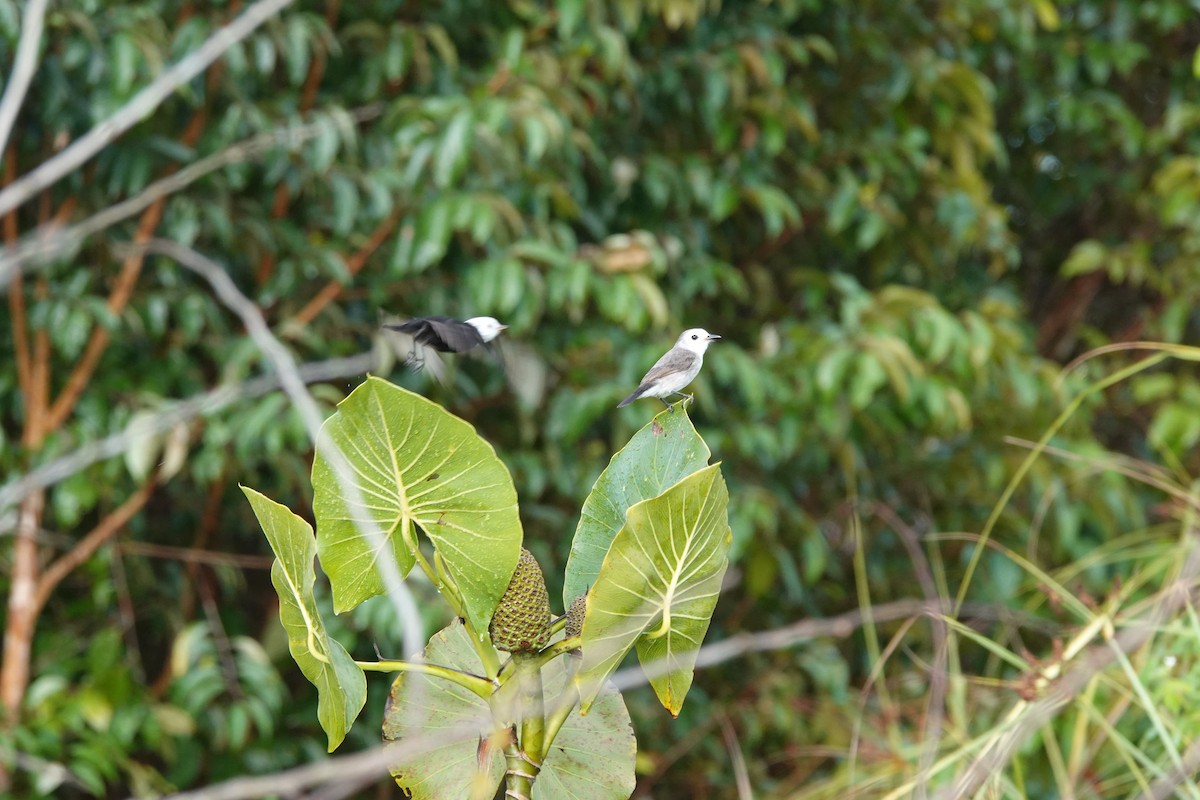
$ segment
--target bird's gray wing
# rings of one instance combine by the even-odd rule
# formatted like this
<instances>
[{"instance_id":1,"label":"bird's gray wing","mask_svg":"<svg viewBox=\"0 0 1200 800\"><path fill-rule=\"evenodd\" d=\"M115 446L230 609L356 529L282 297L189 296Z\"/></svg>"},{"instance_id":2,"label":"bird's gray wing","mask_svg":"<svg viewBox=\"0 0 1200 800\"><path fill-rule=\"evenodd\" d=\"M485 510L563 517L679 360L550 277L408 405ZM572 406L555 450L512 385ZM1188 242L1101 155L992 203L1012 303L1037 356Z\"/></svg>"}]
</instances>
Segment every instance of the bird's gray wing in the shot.
<instances>
[{"instance_id":1,"label":"bird's gray wing","mask_svg":"<svg viewBox=\"0 0 1200 800\"><path fill-rule=\"evenodd\" d=\"M685 372L693 366L698 356L694 353L686 350L673 348L658 360L645 375L639 384L639 388L655 382L671 374Z\"/></svg>"},{"instance_id":2,"label":"bird's gray wing","mask_svg":"<svg viewBox=\"0 0 1200 800\"><path fill-rule=\"evenodd\" d=\"M426 331L430 339L429 344L437 349L455 352L463 352L477 346L484 344L484 340L476 328L470 324L447 318L428 318L426 322Z\"/></svg>"}]
</instances>

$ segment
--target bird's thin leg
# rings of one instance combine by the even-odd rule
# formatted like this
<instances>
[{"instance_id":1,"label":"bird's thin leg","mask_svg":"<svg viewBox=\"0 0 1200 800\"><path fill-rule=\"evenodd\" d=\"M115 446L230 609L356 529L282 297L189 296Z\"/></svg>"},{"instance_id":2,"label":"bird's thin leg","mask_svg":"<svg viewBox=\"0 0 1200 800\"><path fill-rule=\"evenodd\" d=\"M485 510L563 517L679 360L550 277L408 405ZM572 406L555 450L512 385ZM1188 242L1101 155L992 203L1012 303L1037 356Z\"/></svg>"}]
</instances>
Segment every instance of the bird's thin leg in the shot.
<instances>
[{"instance_id":1,"label":"bird's thin leg","mask_svg":"<svg viewBox=\"0 0 1200 800\"><path fill-rule=\"evenodd\" d=\"M667 401L664 397L659 397L658 399L663 402L669 412L673 413L673 405Z\"/></svg>"},{"instance_id":2,"label":"bird's thin leg","mask_svg":"<svg viewBox=\"0 0 1200 800\"><path fill-rule=\"evenodd\" d=\"M414 341L413 348L408 355L405 361L405 366L411 369L415 372L421 371L425 365L423 347Z\"/></svg>"}]
</instances>

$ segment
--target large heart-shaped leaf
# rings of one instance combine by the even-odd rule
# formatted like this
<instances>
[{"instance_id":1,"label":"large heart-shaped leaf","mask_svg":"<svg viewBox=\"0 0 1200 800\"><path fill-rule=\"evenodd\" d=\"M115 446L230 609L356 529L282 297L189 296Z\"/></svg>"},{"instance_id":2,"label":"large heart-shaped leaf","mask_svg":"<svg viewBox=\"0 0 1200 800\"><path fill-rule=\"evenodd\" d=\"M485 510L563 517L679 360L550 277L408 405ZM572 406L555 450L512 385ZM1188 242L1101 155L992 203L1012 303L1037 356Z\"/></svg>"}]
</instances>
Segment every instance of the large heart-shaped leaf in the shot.
<instances>
[{"instance_id":1,"label":"large heart-shaped leaf","mask_svg":"<svg viewBox=\"0 0 1200 800\"><path fill-rule=\"evenodd\" d=\"M398 783L416 800L441 800L445 798L492 798L506 768L501 754L506 730L497 730L489 703L467 689L439 678L417 673L403 673L394 682L384 720L384 739L395 742L397 758L390 767ZM533 800L625 800L634 791L636 744L627 709L619 693L607 684L585 718L576 707L551 744L533 789ZM425 662L479 674L482 666L463 627L457 621L433 636L422 656ZM560 658L543 668L543 683L548 710L566 687L565 659ZM519 716L511 709L501 713L506 719Z\"/></svg>"},{"instance_id":2,"label":"large heart-shaped leaf","mask_svg":"<svg viewBox=\"0 0 1200 800\"><path fill-rule=\"evenodd\" d=\"M328 737L328 748L330 753L340 744L364 705L366 697L366 677L340 643L328 636L318 611L313 593L316 549L311 526L288 509L243 485L242 490L249 501L276 557L271 573L272 582L280 599L280 618L288 638L289 650L305 676L318 688L318 719Z\"/></svg>"},{"instance_id":3,"label":"large heart-shaped leaf","mask_svg":"<svg viewBox=\"0 0 1200 800\"><path fill-rule=\"evenodd\" d=\"M550 745L543 762L542 771L533 786L532 800L626 800L635 788L636 741L628 711L620 694L611 684L605 684L589 713L584 717L577 706ZM564 659L559 658L544 668L544 685L547 709L551 709L566 685L567 671Z\"/></svg>"},{"instance_id":4,"label":"large heart-shaped leaf","mask_svg":"<svg viewBox=\"0 0 1200 800\"><path fill-rule=\"evenodd\" d=\"M583 506L566 568L563 598L565 608L594 583L613 540L624 525L627 510L636 503L656 496L683 478L706 466L710 452L680 404L673 412L663 411L633 436L626 446L614 455L595 483Z\"/></svg>"},{"instance_id":5,"label":"large heart-shaped leaf","mask_svg":"<svg viewBox=\"0 0 1200 800\"><path fill-rule=\"evenodd\" d=\"M502 745L488 744L505 735L496 731L487 702L466 688L442 679L420 673L401 673L393 683L384 717L383 734L385 740L397 742L396 757L390 768L398 784L416 800L441 800L445 798L492 798L505 772ZM431 638L421 658L424 662L478 674L482 673L482 665L462 624L456 621Z\"/></svg>"},{"instance_id":6,"label":"large heart-shaped leaf","mask_svg":"<svg viewBox=\"0 0 1200 800\"><path fill-rule=\"evenodd\" d=\"M626 523L613 542L590 594L582 634L583 664L578 681L586 710L599 686L636 642L641 663L662 704L677 716L691 683L696 655L708 627L727 564L731 535L727 516L728 494L718 463L691 474L659 496L634 505L628 510Z\"/></svg>"},{"instance_id":7,"label":"large heart-shaped leaf","mask_svg":"<svg viewBox=\"0 0 1200 800\"><path fill-rule=\"evenodd\" d=\"M381 558L394 558L405 575L414 564L415 524L431 539L462 596L465 615L478 631L484 631L515 568L522 539L515 489L508 471L489 444L477 435L473 427L426 399L372 376L339 404L337 412L323 425L313 469L314 501L319 557L332 585L335 611L340 613L385 590L376 562ZM348 465L348 477L358 492L346 492L326 451L331 446L339 449ZM374 539L362 528L371 523L384 534Z\"/></svg>"}]
</instances>

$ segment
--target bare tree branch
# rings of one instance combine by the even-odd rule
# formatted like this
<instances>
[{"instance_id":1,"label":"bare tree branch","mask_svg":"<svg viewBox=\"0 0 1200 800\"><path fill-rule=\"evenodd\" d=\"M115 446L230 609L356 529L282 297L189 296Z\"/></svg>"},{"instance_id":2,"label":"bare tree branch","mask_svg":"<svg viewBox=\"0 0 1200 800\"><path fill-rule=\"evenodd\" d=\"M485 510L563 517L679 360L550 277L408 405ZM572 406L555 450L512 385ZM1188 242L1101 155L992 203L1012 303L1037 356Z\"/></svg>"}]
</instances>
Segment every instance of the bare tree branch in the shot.
<instances>
[{"instance_id":1,"label":"bare tree branch","mask_svg":"<svg viewBox=\"0 0 1200 800\"><path fill-rule=\"evenodd\" d=\"M37 57L44 24L44 17L49 0L28 0L21 23L20 35L13 67L3 98L0 102L0 153L5 151L10 133L21 107L31 80L36 70Z\"/></svg>"},{"instance_id":2,"label":"bare tree branch","mask_svg":"<svg viewBox=\"0 0 1200 800\"><path fill-rule=\"evenodd\" d=\"M13 273L34 262L45 262L77 246L89 237L142 211L158 200L183 189L200 179L224 167L249 161L276 148L294 149L331 129L346 123L362 123L379 117L384 111L384 104L376 103L345 111L329 112L307 123L282 127L256 135L188 165L173 174L157 180L133 197L107 207L75 225L58 230L41 228L0 252L0 292L7 291Z\"/></svg>"},{"instance_id":3,"label":"bare tree branch","mask_svg":"<svg viewBox=\"0 0 1200 800\"><path fill-rule=\"evenodd\" d=\"M241 400L262 396L279 388L282 380L278 374L268 374L237 383L220 386L183 401L151 418L137 420L119 432L86 444L0 487L0 512L11 507L33 493L56 484L98 462L121 455L136 441L160 435L200 417L211 415ZM314 383L360 375L379 367L379 356L372 352L365 352L354 356L334 358L300 365L297 370L303 383ZM16 520L10 515L0 518L0 533L11 531Z\"/></svg>"},{"instance_id":4,"label":"bare tree branch","mask_svg":"<svg viewBox=\"0 0 1200 800\"><path fill-rule=\"evenodd\" d=\"M258 0L234 21L217 31L198 48L171 67L119 109L61 152L0 191L0 215L20 206L41 191L89 160L102 149L157 108L166 98L208 67L226 51L246 37L266 21L291 4L294 0Z\"/></svg>"}]
</instances>

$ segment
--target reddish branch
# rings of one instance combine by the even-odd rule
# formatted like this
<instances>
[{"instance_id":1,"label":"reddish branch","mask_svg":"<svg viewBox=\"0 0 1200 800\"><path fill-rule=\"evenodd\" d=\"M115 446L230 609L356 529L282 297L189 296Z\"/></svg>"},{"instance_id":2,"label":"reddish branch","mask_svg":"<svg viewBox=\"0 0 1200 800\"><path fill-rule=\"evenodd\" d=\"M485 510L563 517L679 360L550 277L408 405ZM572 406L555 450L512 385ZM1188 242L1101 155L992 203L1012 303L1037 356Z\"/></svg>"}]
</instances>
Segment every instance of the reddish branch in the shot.
<instances>
[{"instance_id":1,"label":"reddish branch","mask_svg":"<svg viewBox=\"0 0 1200 800\"><path fill-rule=\"evenodd\" d=\"M314 106L318 89L325 72L327 57L323 50L317 50L314 54L303 86L299 110L302 116ZM283 219L289 211L291 196L287 184L282 182L276 187L271 212L272 221ZM272 276L276 265L275 252L269 251L262 256L257 273L257 278L259 285L266 283ZM329 0L326 6L325 21L332 30L340 12L341 0Z\"/></svg>"},{"instance_id":2,"label":"reddish branch","mask_svg":"<svg viewBox=\"0 0 1200 800\"><path fill-rule=\"evenodd\" d=\"M39 491L25 498L20 509L13 551L12 574L8 605L8 620L5 628L3 662L0 672L0 702L11 718L15 718L20 707L29 678L33 634L37 617L36 595L37 591L38 559L37 535L43 510L44 492Z\"/></svg>"},{"instance_id":3,"label":"reddish branch","mask_svg":"<svg viewBox=\"0 0 1200 800\"><path fill-rule=\"evenodd\" d=\"M3 662L0 666L0 702L13 720L18 714L29 681L33 639L39 614L54 588L101 545L117 533L146 503L155 484L146 484L98 524L94 530L42 573L36 536L41 524L45 499L44 490L30 495L22 503L14 545L7 619L5 623ZM46 329L34 330L30 346L21 280L15 277L10 292L18 373L24 398L25 420L22 442L30 452L38 449L46 436L64 423L91 379L110 339L108 329L97 325L57 399L50 402L51 347ZM125 260L108 298L108 310L119 315L130 301L145 255L135 253ZM162 216L165 200L160 200L145 209L134 240L139 244L151 238ZM197 142L208 119L203 107L194 113L180 140L190 146ZM38 225L43 228L51 222L50 193L42 194ZM4 236L10 243L16 239L18 224L12 212L3 219ZM33 292L39 301L49 296L49 280L39 275ZM64 203L53 219L62 223L72 212L76 204L73 196ZM6 184L15 179L16 165L11 150L6 159L4 180ZM209 71L210 86L220 74L219 65ZM167 176L178 168L170 166Z\"/></svg>"},{"instance_id":4,"label":"reddish branch","mask_svg":"<svg viewBox=\"0 0 1200 800\"><path fill-rule=\"evenodd\" d=\"M14 358L16 364L19 388L23 397L30 397L30 383L31 357L27 331L26 313L21 275L21 271L15 271L9 290L9 306L14 339ZM6 243L11 247L15 244L19 236L16 211L12 210L3 216L3 235ZM5 160L3 179L5 186L16 178L16 153L14 148L9 148Z\"/></svg>"},{"instance_id":5,"label":"reddish branch","mask_svg":"<svg viewBox=\"0 0 1200 800\"><path fill-rule=\"evenodd\" d=\"M394 210L391 215L381 221L369 237L367 242L346 261L347 272L352 276L360 272L367 260L383 243L392 233L402 216L400 210ZM326 306L340 295L344 287L340 282L332 280L320 291L294 316L300 324L309 324Z\"/></svg>"},{"instance_id":6,"label":"reddish branch","mask_svg":"<svg viewBox=\"0 0 1200 800\"><path fill-rule=\"evenodd\" d=\"M152 478L132 495L120 506L109 514L90 532L69 551L60 557L46 568L37 583L34 608L36 613L42 609L57 585L69 574L89 558L102 545L119 532L146 503L156 487L156 481Z\"/></svg>"},{"instance_id":7,"label":"reddish branch","mask_svg":"<svg viewBox=\"0 0 1200 800\"><path fill-rule=\"evenodd\" d=\"M83 354L77 363L58 397L50 408L46 425L47 430L57 429L67 418L90 381L110 339L109 329L98 325L93 330ZM145 252L135 247L126 259L110 293L107 303L110 312L115 316L123 311L130 300L145 259ZM133 239L134 245L141 245L153 238L165 210L166 198L159 198L143 212ZM193 146L203 131L207 120L207 113L203 108L194 114L181 139L185 146ZM178 170L178 165L174 164L167 167L162 177L166 177Z\"/></svg>"}]
</instances>

